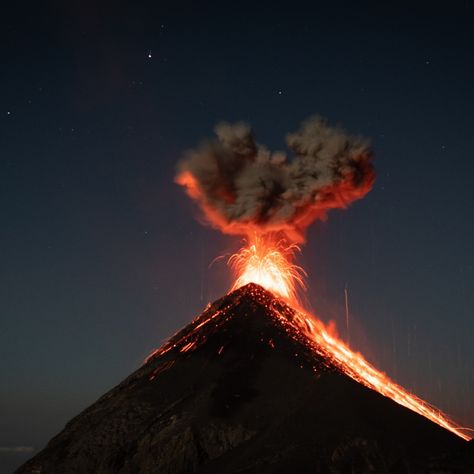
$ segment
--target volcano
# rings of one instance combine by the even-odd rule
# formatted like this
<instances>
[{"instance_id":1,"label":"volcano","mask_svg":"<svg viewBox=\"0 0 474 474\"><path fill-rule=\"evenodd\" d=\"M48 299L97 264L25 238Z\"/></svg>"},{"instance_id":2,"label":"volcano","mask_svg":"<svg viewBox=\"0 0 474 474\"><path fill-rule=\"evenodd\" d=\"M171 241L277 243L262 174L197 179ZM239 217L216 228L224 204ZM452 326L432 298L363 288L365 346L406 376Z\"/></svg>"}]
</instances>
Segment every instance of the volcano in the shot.
<instances>
[{"instance_id":1,"label":"volcano","mask_svg":"<svg viewBox=\"0 0 474 474\"><path fill-rule=\"evenodd\" d=\"M256 284L248 284L208 306L205 311L148 358L144 365L71 421L45 448L16 472L25 474L86 473L157 473L161 474L190 473L217 474L230 473L387 473L474 472L474 445L349 377L322 347L315 346L294 323L296 312L275 296Z\"/></svg>"}]
</instances>

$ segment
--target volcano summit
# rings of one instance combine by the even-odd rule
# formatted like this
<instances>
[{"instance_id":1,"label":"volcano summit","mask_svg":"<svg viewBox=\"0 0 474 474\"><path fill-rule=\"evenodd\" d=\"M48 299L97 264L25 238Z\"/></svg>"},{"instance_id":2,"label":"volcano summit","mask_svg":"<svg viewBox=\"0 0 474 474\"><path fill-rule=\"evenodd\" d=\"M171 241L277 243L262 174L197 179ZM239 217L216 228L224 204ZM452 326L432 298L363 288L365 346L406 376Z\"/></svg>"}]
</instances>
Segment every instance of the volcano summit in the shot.
<instances>
[{"instance_id":1,"label":"volcano summit","mask_svg":"<svg viewBox=\"0 0 474 474\"><path fill-rule=\"evenodd\" d=\"M18 470L21 474L90 473L199 473L208 474L241 473L381 473L474 472L473 444L351 378L325 348L315 345L295 323L298 313L258 285L248 284L208 306L204 312L148 358L144 365L66 425L65 429L50 441L47 447Z\"/></svg>"}]
</instances>

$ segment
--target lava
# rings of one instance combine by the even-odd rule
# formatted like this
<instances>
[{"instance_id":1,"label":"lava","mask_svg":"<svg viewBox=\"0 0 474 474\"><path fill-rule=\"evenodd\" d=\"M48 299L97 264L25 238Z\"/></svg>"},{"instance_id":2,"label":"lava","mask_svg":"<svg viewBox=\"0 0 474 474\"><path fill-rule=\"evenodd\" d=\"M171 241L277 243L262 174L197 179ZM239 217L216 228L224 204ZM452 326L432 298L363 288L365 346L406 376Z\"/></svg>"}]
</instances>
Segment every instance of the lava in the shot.
<instances>
[{"instance_id":1,"label":"lava","mask_svg":"<svg viewBox=\"0 0 474 474\"><path fill-rule=\"evenodd\" d=\"M344 373L355 380L436 423L466 440L471 439L442 412L409 392L394 382L385 374L378 370L366 361L362 355L351 350L349 346L332 334L324 324L316 317L298 309L293 322L297 325L297 329L303 333L314 343L315 347L323 348L332 360L336 362ZM305 273L302 268L292 264L291 259L299 248L295 245L285 245L284 241L278 241L270 236L263 237L254 235L249 241L248 245L232 256L229 261L236 274L236 279L232 291L249 283L255 283L283 298L289 304L295 308L300 308L297 298L297 289L304 286L303 278Z\"/></svg>"},{"instance_id":2,"label":"lava","mask_svg":"<svg viewBox=\"0 0 474 474\"><path fill-rule=\"evenodd\" d=\"M305 289L304 281L305 271L300 267L291 263L293 255L300 248L295 244L287 245L284 240L278 240L272 235L260 236L255 233L248 240L247 245L243 247L235 254L230 257L229 263L236 274L236 279L231 291L239 288L249 283L256 283L275 294L282 297L294 306L298 306L297 293L298 287Z\"/></svg>"},{"instance_id":3,"label":"lava","mask_svg":"<svg viewBox=\"0 0 474 474\"><path fill-rule=\"evenodd\" d=\"M346 344L336 337L330 334L324 324L311 315L297 312L299 316L296 320L299 324L301 330L317 345L324 347L334 361L338 362L340 368L349 377L391 399L397 403L423 416L468 441L472 438L463 432L463 428L458 426L439 410L418 397L410 393L394 382L385 374L368 363L362 355L351 350Z\"/></svg>"}]
</instances>

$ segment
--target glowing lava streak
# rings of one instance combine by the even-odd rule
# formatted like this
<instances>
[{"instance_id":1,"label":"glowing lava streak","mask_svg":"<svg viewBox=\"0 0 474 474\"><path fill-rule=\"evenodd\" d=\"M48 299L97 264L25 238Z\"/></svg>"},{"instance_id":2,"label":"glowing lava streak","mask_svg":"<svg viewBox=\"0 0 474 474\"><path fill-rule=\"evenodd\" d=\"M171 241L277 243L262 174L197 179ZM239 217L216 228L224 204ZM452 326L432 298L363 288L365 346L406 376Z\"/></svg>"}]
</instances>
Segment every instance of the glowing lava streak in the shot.
<instances>
[{"instance_id":1,"label":"glowing lava streak","mask_svg":"<svg viewBox=\"0 0 474 474\"><path fill-rule=\"evenodd\" d=\"M248 245L241 248L239 252L230 257L229 263L236 273L236 280L233 286L232 291L250 283L256 283L277 295L282 297L294 306L298 306L297 295L298 287L304 288L304 282L303 277L307 275L302 268L291 263L294 252L300 250L296 244L286 245L283 240L275 240L270 234L264 237L254 234L248 241Z\"/></svg>"},{"instance_id":2,"label":"glowing lava streak","mask_svg":"<svg viewBox=\"0 0 474 474\"><path fill-rule=\"evenodd\" d=\"M360 354L356 353L329 331L321 321L298 309L292 322L296 329L304 333L313 344L315 350L320 349L336 363L344 373L365 386L376 391L403 406L425 417L466 440L470 440L471 436L464 433L467 428L460 428L445 415L421 399L408 392L370 364ZM270 291L282 297L293 307L299 307L296 296L297 286L304 287L303 278L305 274L304 270L292 264L291 259L295 251L299 250L296 245L285 246L283 241L277 241L269 237L254 236L249 241L249 245L230 257L229 263L238 275L232 289L236 289L249 283L256 283ZM288 321L284 316L275 311L276 316L284 323Z\"/></svg>"}]
</instances>

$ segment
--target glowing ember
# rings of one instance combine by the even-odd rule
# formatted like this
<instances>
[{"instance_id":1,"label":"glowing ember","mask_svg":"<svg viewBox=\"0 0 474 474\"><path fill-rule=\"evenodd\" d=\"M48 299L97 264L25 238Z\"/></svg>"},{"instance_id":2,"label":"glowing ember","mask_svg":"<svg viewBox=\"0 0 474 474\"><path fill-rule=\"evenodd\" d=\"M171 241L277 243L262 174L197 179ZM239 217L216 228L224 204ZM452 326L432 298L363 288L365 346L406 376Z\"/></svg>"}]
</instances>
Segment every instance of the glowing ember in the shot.
<instances>
[{"instance_id":1,"label":"glowing ember","mask_svg":"<svg viewBox=\"0 0 474 474\"><path fill-rule=\"evenodd\" d=\"M302 268L291 263L294 252L300 250L296 244L285 245L284 241L273 239L271 235L263 237L255 234L249 239L248 245L230 257L229 263L236 273L236 280L233 286L232 291L250 283L256 283L282 298L297 307L297 287L305 288L303 278L306 274Z\"/></svg>"},{"instance_id":2,"label":"glowing ember","mask_svg":"<svg viewBox=\"0 0 474 474\"><path fill-rule=\"evenodd\" d=\"M334 361L338 364L343 372L355 380L436 423L466 440L471 439L445 415L419 398L409 393L371 365L359 354L352 351L346 344L330 333L323 323L316 318L301 311L295 311L295 317L293 321L297 330L304 333L315 345L314 349L321 348ZM236 280L232 288L234 290L249 283L256 283L270 291L282 297L292 306L299 306L296 297L296 291L298 286L304 287L303 277L305 273L303 269L291 263L291 259L296 251L300 249L295 245L285 246L283 241L276 241L269 237L254 236L249 242L248 246L243 248L236 254L231 257L229 262L236 273ZM278 311L273 310L274 314L279 317ZM287 317L280 315L284 319L287 324Z\"/></svg>"}]
</instances>

